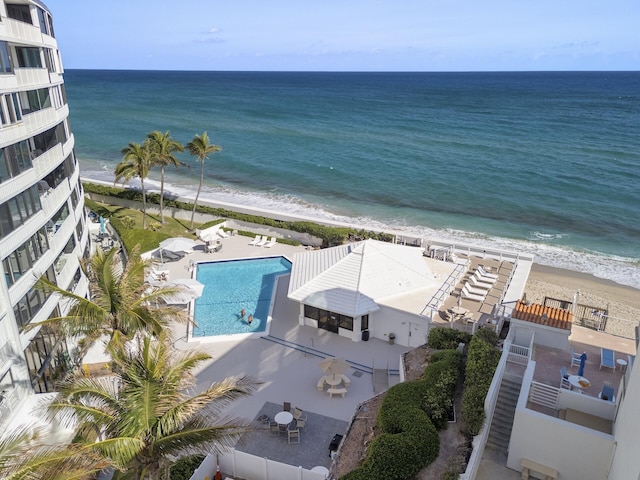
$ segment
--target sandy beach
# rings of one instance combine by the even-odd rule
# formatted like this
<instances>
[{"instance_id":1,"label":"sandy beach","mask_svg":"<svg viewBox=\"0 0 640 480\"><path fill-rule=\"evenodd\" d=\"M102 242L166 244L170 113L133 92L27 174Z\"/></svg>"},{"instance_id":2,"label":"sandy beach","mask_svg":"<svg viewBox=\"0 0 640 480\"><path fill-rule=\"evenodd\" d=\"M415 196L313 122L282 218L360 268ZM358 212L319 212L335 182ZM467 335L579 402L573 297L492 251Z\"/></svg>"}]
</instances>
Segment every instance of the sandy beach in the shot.
<instances>
[{"instance_id":1,"label":"sandy beach","mask_svg":"<svg viewBox=\"0 0 640 480\"><path fill-rule=\"evenodd\" d=\"M607 324L607 333L628 336L633 330L632 326L637 324L640 319L640 290L586 274L569 270L539 265L534 263L525 288L527 300L540 304L546 296L561 299L572 300L577 290L581 291L577 302L595 307L608 308L610 320Z\"/></svg>"}]
</instances>

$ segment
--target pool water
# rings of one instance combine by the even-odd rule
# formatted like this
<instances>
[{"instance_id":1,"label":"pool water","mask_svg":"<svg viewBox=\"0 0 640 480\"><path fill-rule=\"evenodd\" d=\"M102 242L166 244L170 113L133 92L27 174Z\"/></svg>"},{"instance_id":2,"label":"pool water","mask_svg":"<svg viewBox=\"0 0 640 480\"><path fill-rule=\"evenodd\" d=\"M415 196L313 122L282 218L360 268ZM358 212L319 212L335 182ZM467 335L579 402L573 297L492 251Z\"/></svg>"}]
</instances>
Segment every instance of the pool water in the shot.
<instances>
[{"instance_id":1,"label":"pool water","mask_svg":"<svg viewBox=\"0 0 640 480\"><path fill-rule=\"evenodd\" d=\"M196 279L205 285L202 296L195 300L194 318L197 325L193 330L193 336L198 337L263 332L265 331L276 277L291 272L291 262L283 257L272 257L268 258L247 259L201 263L197 265ZM252 324L248 323L249 314L253 316ZM244 308L245 316L240 315Z\"/></svg>"}]
</instances>

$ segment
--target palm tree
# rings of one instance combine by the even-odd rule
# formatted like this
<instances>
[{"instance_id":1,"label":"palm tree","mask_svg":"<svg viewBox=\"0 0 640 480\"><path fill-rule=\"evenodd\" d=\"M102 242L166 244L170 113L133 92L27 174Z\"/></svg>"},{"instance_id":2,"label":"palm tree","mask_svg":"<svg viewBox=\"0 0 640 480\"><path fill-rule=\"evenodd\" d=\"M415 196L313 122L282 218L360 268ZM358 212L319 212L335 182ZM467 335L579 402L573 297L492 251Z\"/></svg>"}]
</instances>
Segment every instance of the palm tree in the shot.
<instances>
[{"instance_id":1,"label":"palm tree","mask_svg":"<svg viewBox=\"0 0 640 480\"><path fill-rule=\"evenodd\" d=\"M123 184L133 178L140 178L143 201L143 229L146 229L146 195L144 183L144 179L148 177L150 166L150 151L146 144L140 144L132 142L120 151L124 156L122 161L116 167L114 171L115 175L115 179L114 184L123 179Z\"/></svg>"},{"instance_id":2,"label":"palm tree","mask_svg":"<svg viewBox=\"0 0 640 480\"><path fill-rule=\"evenodd\" d=\"M147 141L151 154L151 166L161 166L160 208L160 213L161 221L164 225L163 205L164 189L164 180L165 166L173 165L177 167L181 165L185 166L186 164L178 160L175 156L175 152L182 152L185 148L179 143L171 138L169 131L162 133L159 131L153 131L147 135Z\"/></svg>"},{"instance_id":3,"label":"palm tree","mask_svg":"<svg viewBox=\"0 0 640 480\"><path fill-rule=\"evenodd\" d=\"M111 462L101 457L90 449L82 446L65 444L47 445L43 443L38 431L28 424L4 434L0 441L0 478L7 480L81 480L92 474L111 466Z\"/></svg>"},{"instance_id":4,"label":"palm tree","mask_svg":"<svg viewBox=\"0 0 640 480\"><path fill-rule=\"evenodd\" d=\"M144 277L144 270L150 263L141 259L139 253L139 246L135 246L123 267L116 249L112 249L106 254L99 250L90 260L81 262L81 267L89 282L89 299L64 290L42 276L36 285L46 291L56 293L72 303L67 316L50 318L35 325L50 324L59 325L68 336L83 335L87 337L87 346L104 335L109 336L109 346L118 345L130 340L139 332L148 332L157 336L173 321L184 322L188 321L184 313L163 303L162 298L180 291L179 287L162 287L150 291Z\"/></svg>"},{"instance_id":5,"label":"palm tree","mask_svg":"<svg viewBox=\"0 0 640 480\"><path fill-rule=\"evenodd\" d=\"M156 479L168 462L168 457L197 453L218 453L232 446L241 434L249 430L248 422L230 417L221 417L222 412L232 401L252 393L260 383L249 377L228 378L193 396L188 390L196 384L191 370L211 357L207 354L191 350L178 353L172 348L168 334L163 334L158 338L144 337L139 348L132 349L125 346L117 346L110 350L116 377L77 378L64 384L57 399L49 406L50 416L90 428L99 434L95 441L80 440L103 458L111 460L117 471L113 479Z\"/></svg>"},{"instance_id":6,"label":"palm tree","mask_svg":"<svg viewBox=\"0 0 640 480\"><path fill-rule=\"evenodd\" d=\"M204 161L212 154L216 152L221 151L221 147L210 143L206 130L201 136L197 134L194 137L186 146L187 149L191 155L196 156L197 161L201 162L201 167L199 187L198 188L194 203L191 217L190 228L192 231L194 224L194 217L198 200L203 182L204 174Z\"/></svg>"}]
</instances>

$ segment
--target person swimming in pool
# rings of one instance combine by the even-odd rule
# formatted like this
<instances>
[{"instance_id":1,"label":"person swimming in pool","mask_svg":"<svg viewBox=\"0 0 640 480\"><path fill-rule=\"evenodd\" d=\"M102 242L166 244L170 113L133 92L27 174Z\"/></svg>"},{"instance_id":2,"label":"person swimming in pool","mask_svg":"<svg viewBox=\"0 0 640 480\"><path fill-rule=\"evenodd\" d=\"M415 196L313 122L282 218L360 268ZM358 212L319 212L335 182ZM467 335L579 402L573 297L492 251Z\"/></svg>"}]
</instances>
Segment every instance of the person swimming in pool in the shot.
<instances>
[{"instance_id":1,"label":"person swimming in pool","mask_svg":"<svg viewBox=\"0 0 640 480\"><path fill-rule=\"evenodd\" d=\"M248 324L251 325L253 320L253 315L250 314L248 318Z\"/></svg>"},{"instance_id":2,"label":"person swimming in pool","mask_svg":"<svg viewBox=\"0 0 640 480\"><path fill-rule=\"evenodd\" d=\"M240 314L241 312L241 318L244 318L246 314L245 310L246 309L242 308Z\"/></svg>"}]
</instances>

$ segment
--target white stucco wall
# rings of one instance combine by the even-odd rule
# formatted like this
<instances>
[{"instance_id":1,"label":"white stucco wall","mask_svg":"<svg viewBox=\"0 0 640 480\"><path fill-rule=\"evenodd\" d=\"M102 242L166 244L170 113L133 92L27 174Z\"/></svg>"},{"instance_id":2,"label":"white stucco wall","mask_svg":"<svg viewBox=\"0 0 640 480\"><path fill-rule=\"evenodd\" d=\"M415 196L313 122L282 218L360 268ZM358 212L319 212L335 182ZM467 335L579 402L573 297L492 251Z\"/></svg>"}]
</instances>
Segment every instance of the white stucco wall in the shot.
<instances>
[{"instance_id":1,"label":"white stucco wall","mask_svg":"<svg viewBox=\"0 0 640 480\"><path fill-rule=\"evenodd\" d=\"M614 428L614 433L617 446L608 479L620 480L636 480L640 478L640 459L638 441L640 434L640 368L636 362L635 367L631 370L625 396L620 405Z\"/></svg>"},{"instance_id":2,"label":"white stucco wall","mask_svg":"<svg viewBox=\"0 0 640 480\"><path fill-rule=\"evenodd\" d=\"M545 326L517 319L511 319L511 325L514 325L523 329L532 329L535 333L535 343L553 348L569 351L569 343L568 339L571 332L568 330Z\"/></svg>"},{"instance_id":3,"label":"white stucco wall","mask_svg":"<svg viewBox=\"0 0 640 480\"><path fill-rule=\"evenodd\" d=\"M395 344L411 347L415 347L426 344L428 332L428 319L424 317L390 307L381 305L379 311L370 314L369 319L369 328L371 337L380 339L384 341L388 341L389 333L395 333Z\"/></svg>"}]
</instances>

